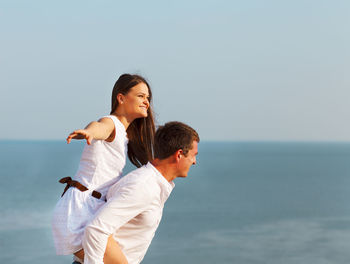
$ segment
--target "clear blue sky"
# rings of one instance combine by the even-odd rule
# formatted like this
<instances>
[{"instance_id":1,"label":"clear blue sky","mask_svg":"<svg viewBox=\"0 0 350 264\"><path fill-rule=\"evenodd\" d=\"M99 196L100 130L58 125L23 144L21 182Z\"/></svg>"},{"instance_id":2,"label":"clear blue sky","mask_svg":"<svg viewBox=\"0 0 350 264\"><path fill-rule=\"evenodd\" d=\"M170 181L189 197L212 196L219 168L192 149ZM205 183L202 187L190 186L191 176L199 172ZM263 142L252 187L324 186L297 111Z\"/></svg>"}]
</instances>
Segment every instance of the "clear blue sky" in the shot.
<instances>
[{"instance_id":1,"label":"clear blue sky","mask_svg":"<svg viewBox=\"0 0 350 264\"><path fill-rule=\"evenodd\" d=\"M348 141L350 137L350 73L350 1L299 0L287 1L258 0L236 1L111 1L33 1L1 0L0 5L0 31L1 35L0 64L0 112L1 122L0 139L64 139L71 130L83 127L89 122L109 113L111 90L118 76L124 72L139 73L148 79L153 89L155 109L158 123L175 120L187 122L198 130L203 140L279 140Z\"/></svg>"}]
</instances>

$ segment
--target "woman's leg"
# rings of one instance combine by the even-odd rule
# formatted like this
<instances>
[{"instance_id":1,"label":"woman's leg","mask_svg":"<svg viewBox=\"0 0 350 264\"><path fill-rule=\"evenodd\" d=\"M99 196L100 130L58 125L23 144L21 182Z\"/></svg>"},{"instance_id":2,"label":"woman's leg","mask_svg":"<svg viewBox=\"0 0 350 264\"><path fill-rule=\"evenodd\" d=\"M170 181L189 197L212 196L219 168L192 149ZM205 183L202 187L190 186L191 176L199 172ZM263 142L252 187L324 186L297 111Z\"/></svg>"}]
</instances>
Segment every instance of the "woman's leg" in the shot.
<instances>
[{"instance_id":1,"label":"woman's leg","mask_svg":"<svg viewBox=\"0 0 350 264\"><path fill-rule=\"evenodd\" d=\"M128 263L126 258L120 248L118 243L114 240L112 236L110 236L107 243L106 250L104 256L104 264L126 264ZM82 249L77 252L73 254L81 259L84 259L84 253L83 249Z\"/></svg>"}]
</instances>

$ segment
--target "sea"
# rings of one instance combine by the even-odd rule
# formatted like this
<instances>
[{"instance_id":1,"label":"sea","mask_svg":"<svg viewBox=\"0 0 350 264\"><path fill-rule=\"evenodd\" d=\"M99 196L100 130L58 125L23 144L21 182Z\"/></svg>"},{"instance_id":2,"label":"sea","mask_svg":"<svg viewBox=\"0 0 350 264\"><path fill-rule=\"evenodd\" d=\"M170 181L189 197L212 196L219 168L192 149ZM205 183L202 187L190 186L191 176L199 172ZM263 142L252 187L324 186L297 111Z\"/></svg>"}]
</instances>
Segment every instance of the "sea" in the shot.
<instances>
[{"instance_id":1,"label":"sea","mask_svg":"<svg viewBox=\"0 0 350 264\"><path fill-rule=\"evenodd\" d=\"M142 263L147 264L286 264L339 264L350 263L350 143L318 142L201 142L196 165L192 166L187 178L175 179L176 186L165 205L161 223ZM32 264L63 264L72 262L71 256L56 256L50 226L53 209L65 186L57 182L60 178L74 175L78 165L84 142L76 141L68 145L63 141L0 141L0 263L13 264L21 263ZM132 165L128 164L125 169L125 173L133 169Z\"/></svg>"}]
</instances>

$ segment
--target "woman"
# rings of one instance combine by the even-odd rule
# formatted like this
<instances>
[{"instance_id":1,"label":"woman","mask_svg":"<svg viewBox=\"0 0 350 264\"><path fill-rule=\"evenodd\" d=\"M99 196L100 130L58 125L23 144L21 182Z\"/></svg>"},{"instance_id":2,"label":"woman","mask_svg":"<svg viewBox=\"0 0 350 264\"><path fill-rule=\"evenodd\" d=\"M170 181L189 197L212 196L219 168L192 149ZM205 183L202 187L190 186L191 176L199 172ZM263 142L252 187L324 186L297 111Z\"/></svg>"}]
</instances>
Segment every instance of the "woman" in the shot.
<instances>
[{"instance_id":1,"label":"woman","mask_svg":"<svg viewBox=\"0 0 350 264\"><path fill-rule=\"evenodd\" d=\"M56 251L58 255L74 254L78 257L82 258L82 239L85 226L91 219L97 210L104 204L107 191L118 179L126 162L126 152L132 163L138 167L145 164L152 159L152 152L153 138L155 129L152 110L150 104L152 95L150 87L145 79L138 75L123 74L118 79L113 89L112 96L112 105L110 115L103 117L96 122L91 122L85 129L75 130L67 137L67 144L73 139L86 139L87 143L83 151L78 170L73 180L69 177L63 178L59 182L68 184L56 206L52 226ZM105 257L105 263L122 263L126 261L116 242L110 238Z\"/></svg>"}]
</instances>

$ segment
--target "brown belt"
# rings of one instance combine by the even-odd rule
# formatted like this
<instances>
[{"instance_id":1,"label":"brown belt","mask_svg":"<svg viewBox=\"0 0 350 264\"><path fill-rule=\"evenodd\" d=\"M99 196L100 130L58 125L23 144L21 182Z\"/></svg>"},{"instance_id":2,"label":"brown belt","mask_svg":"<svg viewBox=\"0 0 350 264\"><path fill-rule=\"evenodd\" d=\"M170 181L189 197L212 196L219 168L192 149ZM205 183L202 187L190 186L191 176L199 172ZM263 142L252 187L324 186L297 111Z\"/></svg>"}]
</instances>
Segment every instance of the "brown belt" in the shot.
<instances>
[{"instance_id":1,"label":"brown belt","mask_svg":"<svg viewBox=\"0 0 350 264\"><path fill-rule=\"evenodd\" d=\"M89 189L77 181L71 179L71 177L65 177L59 180L59 182L63 184L67 184L64 190L64 191L61 196L62 197L68 189L70 187L74 187L83 192L88 190ZM93 190L94 191L90 194L94 197L98 199L100 199L102 195L101 194L100 192Z\"/></svg>"}]
</instances>

